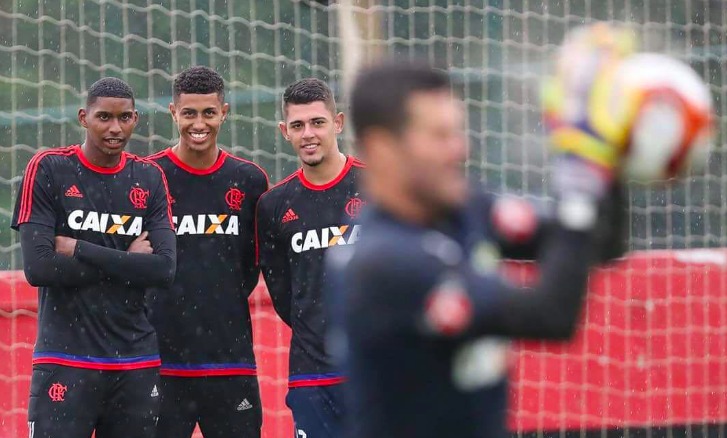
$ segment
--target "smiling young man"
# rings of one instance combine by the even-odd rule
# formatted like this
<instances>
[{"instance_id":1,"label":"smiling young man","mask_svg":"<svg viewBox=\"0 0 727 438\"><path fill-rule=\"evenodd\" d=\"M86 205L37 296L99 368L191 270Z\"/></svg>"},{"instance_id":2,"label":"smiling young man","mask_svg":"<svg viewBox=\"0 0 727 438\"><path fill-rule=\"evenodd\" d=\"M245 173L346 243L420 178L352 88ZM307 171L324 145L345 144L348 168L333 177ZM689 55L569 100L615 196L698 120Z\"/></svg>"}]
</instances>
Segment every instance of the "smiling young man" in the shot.
<instances>
[{"instance_id":1,"label":"smiling young man","mask_svg":"<svg viewBox=\"0 0 727 438\"><path fill-rule=\"evenodd\" d=\"M282 136L289 141L303 166L260 197L257 214L259 262L276 311L282 320L292 328L289 386L287 402L293 414L297 437L338 437L342 409L341 390L342 376L335 372L324 344L324 337L327 323L323 303L323 256L329 246L354 244L358 237L358 215L363 204L356 186L364 165L355 158L340 153L336 135L343 131L344 113L337 112L333 95L329 87L321 80L310 78L293 83L285 91L283 97L283 114L285 118L279 125Z\"/></svg>"},{"instance_id":2,"label":"smiling young man","mask_svg":"<svg viewBox=\"0 0 727 438\"><path fill-rule=\"evenodd\" d=\"M173 102L168 106L179 133L179 143L149 158L161 166L167 177L173 202L172 207L178 238L177 276L170 290L155 290L150 296L151 319L158 332L162 362L160 419L157 434L158 438L189 438L198 422L205 438L260 437L262 415L252 342L251 321L247 298L257 284L259 273L255 260L254 210L258 199L268 186L267 175L256 164L229 154L218 147L217 138L229 111L224 94L224 81L218 73L208 67L196 66L181 72L173 82Z\"/></svg>"},{"instance_id":3,"label":"smiling young man","mask_svg":"<svg viewBox=\"0 0 727 438\"><path fill-rule=\"evenodd\" d=\"M30 437L90 437L94 429L97 438L154 437L158 402L157 389L160 360L155 332L146 315L144 297L147 287L170 285L174 277L176 251L166 183L159 167L123 151L138 120L132 89L124 82L115 78L102 78L89 88L85 107L78 111L78 120L86 130L85 142L81 145L50 149L37 154L29 161L17 200L12 227L19 230L25 274L30 284L39 287L38 337L35 344L29 406Z\"/></svg>"}]
</instances>

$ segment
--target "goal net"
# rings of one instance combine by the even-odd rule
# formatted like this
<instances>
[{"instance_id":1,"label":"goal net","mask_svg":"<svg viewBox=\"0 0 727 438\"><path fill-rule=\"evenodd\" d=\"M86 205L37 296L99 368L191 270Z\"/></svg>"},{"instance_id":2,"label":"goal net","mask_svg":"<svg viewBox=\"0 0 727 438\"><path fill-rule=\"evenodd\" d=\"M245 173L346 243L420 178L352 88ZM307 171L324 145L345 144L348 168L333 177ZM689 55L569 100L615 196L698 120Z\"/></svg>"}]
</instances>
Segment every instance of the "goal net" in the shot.
<instances>
[{"instance_id":1,"label":"goal net","mask_svg":"<svg viewBox=\"0 0 727 438\"><path fill-rule=\"evenodd\" d=\"M467 107L467 131L471 146L466 172L493 188L541 198L547 195L547 151L543 144L537 96L538 81L548 66L548 59L568 29L595 20L631 23L649 49L665 52L688 61L711 86L723 132L727 49L727 2L711 0L165 0L0 0L0 185L0 334L0 436L23 436L36 312L35 294L23 280L18 237L8 228L19 180L30 157L41 148L81 142L83 133L75 118L85 90L95 80L108 75L124 78L135 90L141 118L129 150L142 156L174 144L176 133L167 111L173 75L194 64L210 65L225 77L231 114L219 141L225 149L262 165L275 183L298 167L296 157L277 131L280 95L287 84L301 77L316 76L329 81L346 111L346 88L358 63L383 55L426 58L434 65L450 71ZM719 135L706 175L694 176L667 188L629 187L630 247L636 254L594 275L583 327L576 341L563 347L543 344L518 346L514 357L511 428L519 434L605 433L613 430L726 435L721 425L727 422L727 253L718 248L727 246L727 184L722 139ZM267 437L282 437L290 431L290 417L285 405L288 333L279 323L262 289L253 294L254 323Z\"/></svg>"}]
</instances>

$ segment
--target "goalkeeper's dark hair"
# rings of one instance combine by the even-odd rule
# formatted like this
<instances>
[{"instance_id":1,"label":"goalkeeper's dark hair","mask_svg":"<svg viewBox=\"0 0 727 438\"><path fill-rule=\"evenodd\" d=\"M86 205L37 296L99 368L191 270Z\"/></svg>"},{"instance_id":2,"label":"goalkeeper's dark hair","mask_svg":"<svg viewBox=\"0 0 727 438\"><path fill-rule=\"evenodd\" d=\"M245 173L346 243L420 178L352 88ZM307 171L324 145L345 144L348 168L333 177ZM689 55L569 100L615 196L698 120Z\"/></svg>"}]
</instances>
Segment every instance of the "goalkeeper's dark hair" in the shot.
<instances>
[{"instance_id":1,"label":"goalkeeper's dark hair","mask_svg":"<svg viewBox=\"0 0 727 438\"><path fill-rule=\"evenodd\" d=\"M219 96L220 102L224 102L224 81L220 74L208 67L204 66L193 66L183 71L176 76L173 82L173 98L175 103L181 94L210 94L215 93Z\"/></svg>"},{"instance_id":2,"label":"goalkeeper's dark hair","mask_svg":"<svg viewBox=\"0 0 727 438\"><path fill-rule=\"evenodd\" d=\"M323 81L317 78L303 78L289 85L285 90L283 94L282 108L284 116L286 114L287 106L291 104L297 105L308 104L319 101L325 104L332 114L336 114L336 105L334 96L330 87Z\"/></svg>"},{"instance_id":3,"label":"goalkeeper's dark hair","mask_svg":"<svg viewBox=\"0 0 727 438\"><path fill-rule=\"evenodd\" d=\"M135 100L133 91L129 84L119 78L111 77L104 77L93 83L87 90L86 104L86 108L88 108L94 104L98 98L105 97L131 99L133 105L135 106Z\"/></svg>"},{"instance_id":4,"label":"goalkeeper's dark hair","mask_svg":"<svg viewBox=\"0 0 727 438\"><path fill-rule=\"evenodd\" d=\"M409 121L408 106L409 99L413 94L421 92L450 91L450 80L448 75L442 71L434 69L428 64L416 61L395 61L391 60L366 68L361 71L356 80L351 95L351 117L356 136L360 138L371 128L381 128L395 134L400 134Z\"/></svg>"}]
</instances>

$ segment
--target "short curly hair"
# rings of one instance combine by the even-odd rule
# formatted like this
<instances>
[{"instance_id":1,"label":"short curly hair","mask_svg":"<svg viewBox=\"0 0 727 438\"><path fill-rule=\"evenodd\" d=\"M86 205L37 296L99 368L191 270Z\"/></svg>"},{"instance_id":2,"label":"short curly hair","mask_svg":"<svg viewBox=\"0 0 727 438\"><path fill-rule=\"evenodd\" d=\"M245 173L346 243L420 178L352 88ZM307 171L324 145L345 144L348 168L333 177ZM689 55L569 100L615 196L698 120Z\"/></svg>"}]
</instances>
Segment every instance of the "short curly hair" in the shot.
<instances>
[{"instance_id":1,"label":"short curly hair","mask_svg":"<svg viewBox=\"0 0 727 438\"><path fill-rule=\"evenodd\" d=\"M220 101L224 103L224 81L220 74L208 67L204 66L193 66L183 71L176 76L173 82L173 99L176 101L181 94L209 94L216 93L219 97Z\"/></svg>"},{"instance_id":2,"label":"short curly hair","mask_svg":"<svg viewBox=\"0 0 727 438\"><path fill-rule=\"evenodd\" d=\"M98 98L105 97L131 99L133 105L135 106L135 100L133 91L129 84L119 78L111 77L104 77L93 83L87 90L86 105L87 108L93 105Z\"/></svg>"}]
</instances>

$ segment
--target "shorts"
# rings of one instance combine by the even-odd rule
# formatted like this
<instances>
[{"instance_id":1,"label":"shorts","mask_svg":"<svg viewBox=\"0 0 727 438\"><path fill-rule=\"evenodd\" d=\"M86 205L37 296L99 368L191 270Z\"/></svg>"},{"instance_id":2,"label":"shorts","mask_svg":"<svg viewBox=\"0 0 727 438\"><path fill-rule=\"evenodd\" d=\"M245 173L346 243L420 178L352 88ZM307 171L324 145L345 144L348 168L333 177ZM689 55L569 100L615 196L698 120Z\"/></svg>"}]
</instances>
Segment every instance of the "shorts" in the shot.
<instances>
[{"instance_id":1,"label":"shorts","mask_svg":"<svg viewBox=\"0 0 727 438\"><path fill-rule=\"evenodd\" d=\"M292 412L295 425L295 438L340 438L344 411L343 406L343 388L341 384L336 385L301 387L290 388L286 399L286 403Z\"/></svg>"},{"instance_id":2,"label":"shorts","mask_svg":"<svg viewBox=\"0 0 727 438\"><path fill-rule=\"evenodd\" d=\"M142 438L154 438L159 404L159 368L117 371L84 369L52 364L35 364L32 373L28 414L29 438L90 438L94 430L96 438L126 438L131 436Z\"/></svg>"},{"instance_id":3,"label":"shorts","mask_svg":"<svg viewBox=\"0 0 727 438\"><path fill-rule=\"evenodd\" d=\"M160 388L161 396L160 417L157 430L157 438L190 438L198 422L204 438L227 438L231 437L250 438L259 438L262 421L262 410L257 379L255 376L232 376L186 377L162 376Z\"/></svg>"}]
</instances>

